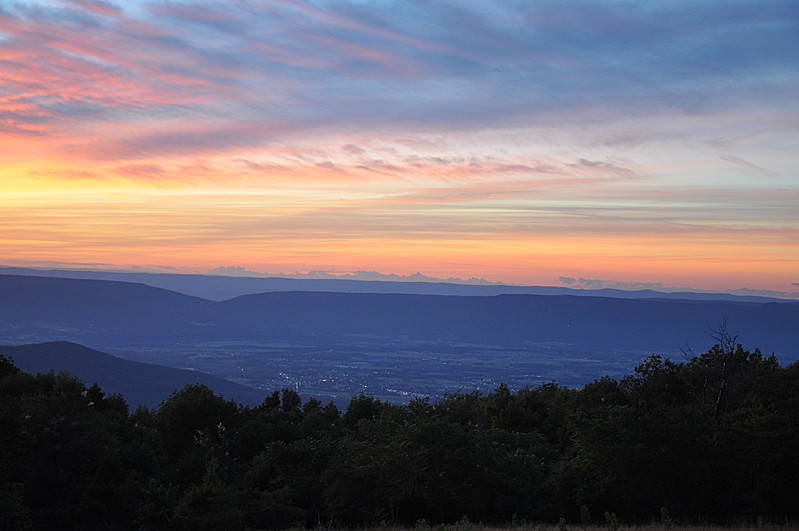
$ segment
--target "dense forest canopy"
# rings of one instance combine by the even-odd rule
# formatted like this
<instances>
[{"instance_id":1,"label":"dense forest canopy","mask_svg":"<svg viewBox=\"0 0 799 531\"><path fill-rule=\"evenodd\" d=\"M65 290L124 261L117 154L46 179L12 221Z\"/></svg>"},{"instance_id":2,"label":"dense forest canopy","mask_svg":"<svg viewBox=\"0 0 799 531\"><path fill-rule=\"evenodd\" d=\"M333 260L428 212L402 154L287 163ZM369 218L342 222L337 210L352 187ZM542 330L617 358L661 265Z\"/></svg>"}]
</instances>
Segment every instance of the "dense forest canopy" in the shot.
<instances>
[{"instance_id":1,"label":"dense forest canopy","mask_svg":"<svg viewBox=\"0 0 799 531\"><path fill-rule=\"evenodd\" d=\"M0 356L0 529L220 529L374 525L382 521L405 525L454 522L464 518L488 523L602 520L608 514L622 522L643 523L667 517L682 522L795 521L799 518L795 495L799 490L799 363L782 368L773 357L745 349L726 337L705 353L687 356L681 363L653 355L622 380L603 378L576 390L552 383L511 392L504 384L491 393L459 392L434 403L421 398L401 407L366 395L353 397L345 411L311 398L304 403L294 390L275 391L256 407L245 407L216 395L204 385L191 385L173 393L154 411L142 407L131 413L122 396L105 394L96 384L89 387L66 373L30 375L14 367L13 360Z\"/></svg>"}]
</instances>

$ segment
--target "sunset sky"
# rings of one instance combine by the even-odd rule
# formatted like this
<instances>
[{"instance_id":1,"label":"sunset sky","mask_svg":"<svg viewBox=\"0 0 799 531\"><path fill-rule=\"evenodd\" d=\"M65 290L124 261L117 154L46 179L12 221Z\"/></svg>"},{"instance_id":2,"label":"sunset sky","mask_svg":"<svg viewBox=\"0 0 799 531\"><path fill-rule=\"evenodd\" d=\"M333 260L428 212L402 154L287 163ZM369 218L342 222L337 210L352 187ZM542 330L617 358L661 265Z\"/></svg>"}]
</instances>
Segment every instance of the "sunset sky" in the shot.
<instances>
[{"instance_id":1,"label":"sunset sky","mask_svg":"<svg viewBox=\"0 0 799 531\"><path fill-rule=\"evenodd\" d=\"M770 290L786 294L799 292L799 3L795 0L574 0L388 0L32 1L0 0L0 265L206 272L224 265L262 273L378 271L384 273L484 279L518 284Z\"/></svg>"}]
</instances>

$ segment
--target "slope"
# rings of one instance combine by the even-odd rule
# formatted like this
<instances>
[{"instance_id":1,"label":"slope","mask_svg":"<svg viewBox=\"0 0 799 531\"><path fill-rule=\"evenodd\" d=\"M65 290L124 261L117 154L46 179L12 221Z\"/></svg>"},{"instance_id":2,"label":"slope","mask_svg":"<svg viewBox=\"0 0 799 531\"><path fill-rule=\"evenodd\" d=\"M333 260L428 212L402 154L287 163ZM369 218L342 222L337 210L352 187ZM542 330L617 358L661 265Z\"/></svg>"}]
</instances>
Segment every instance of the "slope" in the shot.
<instances>
[{"instance_id":1,"label":"slope","mask_svg":"<svg viewBox=\"0 0 799 531\"><path fill-rule=\"evenodd\" d=\"M142 337L157 337L161 341L176 341L189 336L202 336L215 321L215 302L141 284L111 281L0 275L0 339L5 343L27 343L62 340L103 345L111 341L118 344L135 343Z\"/></svg>"},{"instance_id":2,"label":"slope","mask_svg":"<svg viewBox=\"0 0 799 531\"><path fill-rule=\"evenodd\" d=\"M155 408L173 392L189 384L204 384L226 398L248 405L256 405L263 400L264 394L254 389L203 373L126 360L73 343L64 341L16 346L0 346L0 354L13 358L14 364L25 372L39 373L67 371L90 385L97 382L106 394L117 393L123 395L132 409L140 405Z\"/></svg>"},{"instance_id":3,"label":"slope","mask_svg":"<svg viewBox=\"0 0 799 531\"><path fill-rule=\"evenodd\" d=\"M536 343L561 343L599 349L666 349L672 352L687 344L706 344L708 331L725 318L747 344L759 345L765 352L773 352L795 358L799 350L799 303L746 303L628 299L564 296L510 295L485 297L287 292L249 295L219 303L225 317L245 326L252 335L290 340L342 341L368 335L386 338L404 338L442 343L464 342L491 345L517 346Z\"/></svg>"},{"instance_id":4,"label":"slope","mask_svg":"<svg viewBox=\"0 0 799 531\"><path fill-rule=\"evenodd\" d=\"M799 303L757 303L528 295L503 295L488 297L423 295L296 292L275 292L243 296L223 302L214 302L140 284L106 281L46 278L0 275L0 343L12 344L67 340L106 349L137 345L164 346L220 341L287 342L298 344L350 344L364 338L385 343L394 339L406 339L443 345L464 343L520 347L558 343L603 351L616 350L676 351L683 345L704 345L707 341L706 331L725 318L747 345L757 345L766 353L775 352L785 360L796 359L799 348Z\"/></svg>"}]
</instances>

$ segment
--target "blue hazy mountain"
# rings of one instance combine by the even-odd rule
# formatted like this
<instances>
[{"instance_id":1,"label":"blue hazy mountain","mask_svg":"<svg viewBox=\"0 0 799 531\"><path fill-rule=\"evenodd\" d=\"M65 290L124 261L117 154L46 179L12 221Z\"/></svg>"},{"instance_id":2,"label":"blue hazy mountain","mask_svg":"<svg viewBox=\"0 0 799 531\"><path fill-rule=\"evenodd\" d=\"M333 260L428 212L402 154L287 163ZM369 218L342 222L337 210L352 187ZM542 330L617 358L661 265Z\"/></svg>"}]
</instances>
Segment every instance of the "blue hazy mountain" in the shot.
<instances>
[{"instance_id":1,"label":"blue hazy mountain","mask_svg":"<svg viewBox=\"0 0 799 531\"><path fill-rule=\"evenodd\" d=\"M70 342L52 342L17 346L0 346L0 354L13 358L14 364L30 374L67 371L89 385L97 382L106 394L117 393L123 395L131 409L141 405L155 408L173 392L189 384L204 384L226 398L246 405L256 405L262 401L265 394L254 389L220 378L197 372L126 360Z\"/></svg>"},{"instance_id":2,"label":"blue hazy mountain","mask_svg":"<svg viewBox=\"0 0 799 531\"><path fill-rule=\"evenodd\" d=\"M141 336L161 337L165 340L179 340L215 316L215 302L145 285L125 282L0 275L0 322L6 326L0 330L0 339L10 334L28 343L63 340L85 343L97 337L100 344L107 343L102 339L116 336L115 342L135 342Z\"/></svg>"},{"instance_id":3,"label":"blue hazy mountain","mask_svg":"<svg viewBox=\"0 0 799 531\"><path fill-rule=\"evenodd\" d=\"M527 344L558 343L598 349L664 349L673 351L681 345L707 343L707 331L725 319L747 343L761 346L763 350L795 357L799 352L799 303L756 303L603 298L597 297L520 295L501 295L488 297L385 294L359 294L286 292L248 295L219 303L225 317L265 337L306 338L337 340L365 335L389 338L406 338L442 343L463 342L486 345L519 346Z\"/></svg>"},{"instance_id":4,"label":"blue hazy mountain","mask_svg":"<svg viewBox=\"0 0 799 531\"><path fill-rule=\"evenodd\" d=\"M110 281L0 275L0 343L13 344L52 341L72 341L98 348L137 345L163 345L209 341L308 342L345 344L361 337L381 338L387 341L401 337L440 344L466 342L474 344L523 346L527 344L559 343L601 350L614 349L674 350L685 344L706 345L707 330L725 318L746 343L794 360L799 352L799 302L766 303L656 299L638 299L553 295L454 296L364 293L274 292L242 296L219 303L141 284Z\"/></svg>"},{"instance_id":5,"label":"blue hazy mountain","mask_svg":"<svg viewBox=\"0 0 799 531\"><path fill-rule=\"evenodd\" d=\"M281 291L301 291L355 293L387 293L429 295L491 296L505 294L548 295L565 295L620 298L655 298L715 301L780 302L782 299L754 296L717 293L665 292L651 290L579 289L566 287L464 284L441 282L422 282L338 279L304 279L277 277L257 277L129 272L114 272L91 270L47 270L7 267L0 267L0 274L133 282L217 301L227 300L242 295Z\"/></svg>"}]
</instances>

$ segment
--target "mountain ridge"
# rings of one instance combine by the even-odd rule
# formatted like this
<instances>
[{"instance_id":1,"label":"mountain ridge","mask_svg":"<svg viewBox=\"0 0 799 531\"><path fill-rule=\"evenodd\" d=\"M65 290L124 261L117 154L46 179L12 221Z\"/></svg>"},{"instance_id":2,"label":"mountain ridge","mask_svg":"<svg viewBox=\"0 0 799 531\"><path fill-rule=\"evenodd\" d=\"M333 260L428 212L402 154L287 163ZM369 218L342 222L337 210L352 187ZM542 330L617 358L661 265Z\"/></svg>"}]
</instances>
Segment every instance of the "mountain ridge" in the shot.
<instances>
[{"instance_id":1,"label":"mountain ridge","mask_svg":"<svg viewBox=\"0 0 799 531\"><path fill-rule=\"evenodd\" d=\"M619 298L656 298L686 300L760 302L784 302L792 300L764 296L693 292L688 291L670 292L651 290L625 290L612 288L584 289L559 286L525 286L505 284L478 285L443 282L426 282L338 279L301 279L282 277L258 277L168 273L105 271L87 270L49 270L0 266L0 274L96 280L113 280L140 283L220 302L243 295L275 291L307 291L353 293L380 293L485 296L505 294L556 295L593 296Z\"/></svg>"},{"instance_id":2,"label":"mountain ridge","mask_svg":"<svg viewBox=\"0 0 799 531\"><path fill-rule=\"evenodd\" d=\"M123 359L73 342L59 341L21 345L0 345L0 354L11 358L17 367L29 373L68 372L88 385L98 383L106 394L122 394L132 410L141 405L154 409L173 392L191 384L203 384L226 398L247 405L258 405L266 395L252 388L210 375L194 371Z\"/></svg>"},{"instance_id":3,"label":"mountain ridge","mask_svg":"<svg viewBox=\"0 0 799 531\"><path fill-rule=\"evenodd\" d=\"M725 318L747 341L760 346L764 351L795 356L799 348L799 304L791 302L768 303L711 301L684 301L669 299L631 299L554 295L515 295L477 296L314 292L299 291L252 294L217 302L139 284L98 280L84 280L0 275L0 342L25 343L64 340L100 347L226 340L301 342L309 337L324 342L348 341L354 335L370 335L387 338L406 337L431 342L456 341L503 345L560 342L598 348L675 349L686 343L705 341L706 330Z\"/></svg>"}]
</instances>

